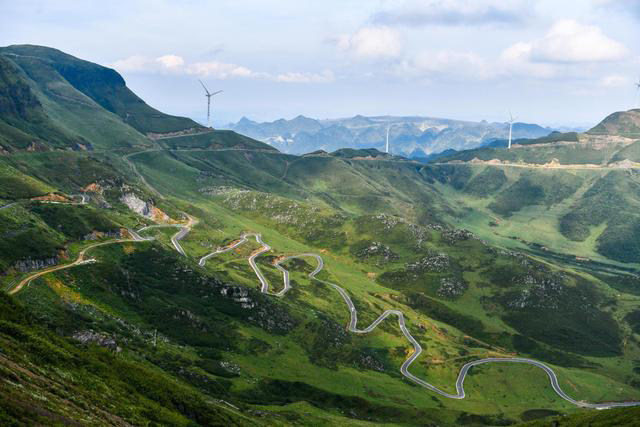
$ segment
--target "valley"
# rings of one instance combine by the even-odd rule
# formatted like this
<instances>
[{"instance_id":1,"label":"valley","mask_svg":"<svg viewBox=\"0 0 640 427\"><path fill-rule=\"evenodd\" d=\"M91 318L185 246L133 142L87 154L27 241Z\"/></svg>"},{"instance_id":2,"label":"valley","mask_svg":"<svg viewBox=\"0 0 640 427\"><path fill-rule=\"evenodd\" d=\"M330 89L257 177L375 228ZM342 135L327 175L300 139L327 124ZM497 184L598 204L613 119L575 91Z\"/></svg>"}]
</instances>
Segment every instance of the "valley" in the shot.
<instances>
[{"instance_id":1,"label":"valley","mask_svg":"<svg viewBox=\"0 0 640 427\"><path fill-rule=\"evenodd\" d=\"M232 131L204 129L173 115L166 123L144 106L127 107L133 96L117 77L99 66L41 48L13 47L0 49L7 87L21 86L24 105L2 114L3 126L19 129L37 150L15 138L1 144L7 154L0 157L0 263L3 289L0 313L1 420L92 425L513 425L545 416L596 417L602 412L590 410L636 405L640 398L640 335L637 318L640 311L634 231L638 203L634 167L608 167L623 158L635 163L635 142L611 151L611 161L596 168L541 168L570 145L549 143L543 153L537 144L515 150L485 147L425 164L370 149L344 149L293 155ZM93 141L83 127L57 113L70 99L81 100L97 129L108 128L116 137ZM27 127L19 116L30 109L47 119ZM611 420L637 414L637 408L606 409ZM67 94L61 98L49 93L51 80ZM518 166L472 162L476 159L505 161ZM511 157L526 149L526 166ZM585 164L592 164L590 149L585 149ZM100 102L112 95L109 111ZM112 76L103 85L96 75Z\"/></svg>"}]
</instances>

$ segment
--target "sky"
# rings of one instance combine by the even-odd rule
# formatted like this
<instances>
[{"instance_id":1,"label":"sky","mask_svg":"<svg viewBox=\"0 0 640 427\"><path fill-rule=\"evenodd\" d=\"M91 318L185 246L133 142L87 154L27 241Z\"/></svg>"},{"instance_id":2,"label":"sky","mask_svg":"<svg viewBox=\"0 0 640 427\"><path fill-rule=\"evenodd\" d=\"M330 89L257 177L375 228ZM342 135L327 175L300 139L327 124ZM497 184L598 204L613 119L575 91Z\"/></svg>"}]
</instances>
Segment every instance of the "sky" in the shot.
<instances>
[{"instance_id":1,"label":"sky","mask_svg":"<svg viewBox=\"0 0 640 427\"><path fill-rule=\"evenodd\" d=\"M218 0L128 1L0 0L0 46L27 43L54 47L78 57L117 69L135 92L153 106L166 112L206 121L206 100L198 78L212 90L224 90L212 100L213 121L219 125L245 117L260 121L294 117L300 114L316 118L333 118L357 115L415 115L470 120L506 121L510 111L520 121L556 126L592 126L611 112L633 108L637 92L634 85L640 78L640 0L398 0Z\"/></svg>"}]
</instances>

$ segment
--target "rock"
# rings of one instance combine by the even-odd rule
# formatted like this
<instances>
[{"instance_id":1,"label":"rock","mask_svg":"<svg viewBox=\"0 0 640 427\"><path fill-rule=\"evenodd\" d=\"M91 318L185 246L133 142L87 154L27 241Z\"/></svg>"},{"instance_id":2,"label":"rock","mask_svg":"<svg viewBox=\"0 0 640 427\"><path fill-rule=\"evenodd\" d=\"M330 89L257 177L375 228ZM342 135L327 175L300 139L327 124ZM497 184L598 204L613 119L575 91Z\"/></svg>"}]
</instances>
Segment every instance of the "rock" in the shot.
<instances>
[{"instance_id":1,"label":"rock","mask_svg":"<svg viewBox=\"0 0 640 427\"><path fill-rule=\"evenodd\" d=\"M87 330L85 331L79 331L73 334L72 338L84 344L92 343L98 345L98 346L107 348L118 353L122 350L118 345L116 341L113 337L91 330Z\"/></svg>"},{"instance_id":2,"label":"rock","mask_svg":"<svg viewBox=\"0 0 640 427\"><path fill-rule=\"evenodd\" d=\"M46 258L40 259L33 259L29 258L22 260L17 261L14 265L15 269L21 272L27 272L36 270L40 269L57 264L60 261L58 256L53 257Z\"/></svg>"},{"instance_id":3,"label":"rock","mask_svg":"<svg viewBox=\"0 0 640 427\"><path fill-rule=\"evenodd\" d=\"M125 193L120 199L127 207L139 215L157 221L169 221L170 217L165 213L154 205L151 201L145 202L138 197L133 193Z\"/></svg>"},{"instance_id":4,"label":"rock","mask_svg":"<svg viewBox=\"0 0 640 427\"><path fill-rule=\"evenodd\" d=\"M477 239L477 237L471 232L467 230L463 229L456 229L452 230L446 230L442 232L442 239L448 244L452 245L460 241L468 240L473 239Z\"/></svg>"},{"instance_id":5,"label":"rock","mask_svg":"<svg viewBox=\"0 0 640 427\"><path fill-rule=\"evenodd\" d=\"M125 235L122 229L117 230L105 231L105 232L94 230L90 233L84 236L83 235L83 240L96 240L104 238L121 238Z\"/></svg>"},{"instance_id":6,"label":"rock","mask_svg":"<svg viewBox=\"0 0 640 427\"><path fill-rule=\"evenodd\" d=\"M459 280L451 278L441 278L440 285L437 291L438 296L445 298L455 298L463 294L467 288L467 284Z\"/></svg>"},{"instance_id":7,"label":"rock","mask_svg":"<svg viewBox=\"0 0 640 427\"><path fill-rule=\"evenodd\" d=\"M444 253L430 253L420 260L416 262L412 263L408 263L406 266L406 270L410 272L418 273L427 272L445 272L449 270L450 266L450 260L449 256Z\"/></svg>"},{"instance_id":8,"label":"rock","mask_svg":"<svg viewBox=\"0 0 640 427\"><path fill-rule=\"evenodd\" d=\"M385 368L384 363L372 354L366 353L360 353L356 359L356 363L360 368L365 369L373 370L379 372L384 372Z\"/></svg>"},{"instance_id":9,"label":"rock","mask_svg":"<svg viewBox=\"0 0 640 427\"><path fill-rule=\"evenodd\" d=\"M362 259L366 259L374 257L378 257L384 262L388 262L399 258L397 254L392 251L390 247L385 245L380 242L374 242L369 242L368 246L358 250L355 254L358 258Z\"/></svg>"}]
</instances>

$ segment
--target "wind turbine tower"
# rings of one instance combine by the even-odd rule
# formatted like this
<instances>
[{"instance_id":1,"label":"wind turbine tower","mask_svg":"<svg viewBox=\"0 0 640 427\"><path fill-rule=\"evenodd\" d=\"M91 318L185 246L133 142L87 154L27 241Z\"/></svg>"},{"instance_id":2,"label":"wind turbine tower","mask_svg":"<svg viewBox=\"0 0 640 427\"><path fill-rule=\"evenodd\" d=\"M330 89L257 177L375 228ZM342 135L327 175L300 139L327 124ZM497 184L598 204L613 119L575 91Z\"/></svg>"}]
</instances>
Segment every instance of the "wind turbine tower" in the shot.
<instances>
[{"instance_id":1,"label":"wind turbine tower","mask_svg":"<svg viewBox=\"0 0 640 427\"><path fill-rule=\"evenodd\" d=\"M389 140L390 124L387 125L386 134L386 146L385 151L388 155L389 151Z\"/></svg>"},{"instance_id":2,"label":"wind turbine tower","mask_svg":"<svg viewBox=\"0 0 640 427\"><path fill-rule=\"evenodd\" d=\"M211 97L212 97L222 92L222 90L217 91L213 93L210 93L204 84L200 79L199 81L205 91L205 95L207 98L207 127L210 127L210 109Z\"/></svg>"},{"instance_id":3,"label":"wind turbine tower","mask_svg":"<svg viewBox=\"0 0 640 427\"><path fill-rule=\"evenodd\" d=\"M514 118L510 111L509 129L508 148L509 149L511 149L512 141L512 131L514 120Z\"/></svg>"},{"instance_id":4,"label":"wind turbine tower","mask_svg":"<svg viewBox=\"0 0 640 427\"><path fill-rule=\"evenodd\" d=\"M640 100L640 78L636 84L635 82L636 90L636 96L634 108L636 109L640 108L639 102Z\"/></svg>"}]
</instances>

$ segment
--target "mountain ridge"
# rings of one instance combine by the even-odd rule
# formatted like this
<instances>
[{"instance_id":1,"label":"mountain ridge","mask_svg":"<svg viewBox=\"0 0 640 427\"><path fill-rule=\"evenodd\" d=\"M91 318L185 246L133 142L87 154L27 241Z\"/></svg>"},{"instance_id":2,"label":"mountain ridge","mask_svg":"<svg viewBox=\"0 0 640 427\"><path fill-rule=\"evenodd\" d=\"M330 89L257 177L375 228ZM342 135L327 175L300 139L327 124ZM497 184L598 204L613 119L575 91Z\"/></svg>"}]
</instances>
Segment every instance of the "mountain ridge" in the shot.
<instances>
[{"instance_id":1,"label":"mountain ridge","mask_svg":"<svg viewBox=\"0 0 640 427\"><path fill-rule=\"evenodd\" d=\"M508 129L508 123L475 122L431 117L409 116L376 116L366 117L360 114L349 118L327 119L314 119L299 115L290 120L280 119L270 122L259 123L243 117L236 123L230 123L226 127L268 143L284 152L295 154L302 154L319 149L331 151L341 148L376 148L384 151L386 140L386 128L390 126L390 145L394 153L407 156L422 157L450 149L467 149L488 143L497 138L506 136ZM516 122L513 129L515 137L536 137L546 135L554 130L536 125Z\"/></svg>"}]
</instances>

